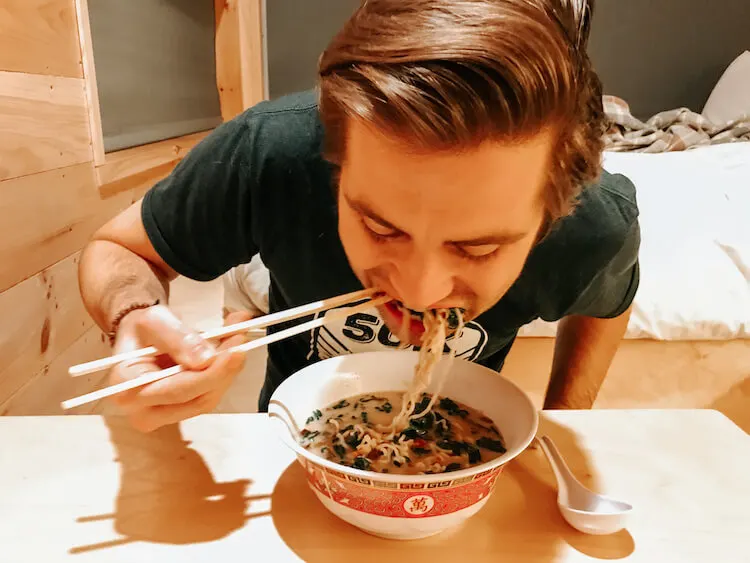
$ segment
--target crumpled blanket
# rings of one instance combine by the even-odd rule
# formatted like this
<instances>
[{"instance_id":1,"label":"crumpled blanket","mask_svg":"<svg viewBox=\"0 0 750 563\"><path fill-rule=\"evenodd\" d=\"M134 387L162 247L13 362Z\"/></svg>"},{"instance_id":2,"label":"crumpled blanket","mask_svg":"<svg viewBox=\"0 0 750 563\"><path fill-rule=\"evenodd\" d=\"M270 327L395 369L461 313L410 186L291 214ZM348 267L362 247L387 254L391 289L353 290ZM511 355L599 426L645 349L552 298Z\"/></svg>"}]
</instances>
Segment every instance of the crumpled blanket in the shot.
<instances>
[{"instance_id":1,"label":"crumpled blanket","mask_svg":"<svg viewBox=\"0 0 750 563\"><path fill-rule=\"evenodd\" d=\"M703 146L742 141L750 141L750 115L745 115L735 120L722 124L712 123L700 114L685 108L680 108L657 113L644 123L632 115L628 103L616 96L606 95L603 99L604 111L610 123L609 129L605 135L605 150L621 152L627 151L648 153L687 150Z\"/></svg>"}]
</instances>

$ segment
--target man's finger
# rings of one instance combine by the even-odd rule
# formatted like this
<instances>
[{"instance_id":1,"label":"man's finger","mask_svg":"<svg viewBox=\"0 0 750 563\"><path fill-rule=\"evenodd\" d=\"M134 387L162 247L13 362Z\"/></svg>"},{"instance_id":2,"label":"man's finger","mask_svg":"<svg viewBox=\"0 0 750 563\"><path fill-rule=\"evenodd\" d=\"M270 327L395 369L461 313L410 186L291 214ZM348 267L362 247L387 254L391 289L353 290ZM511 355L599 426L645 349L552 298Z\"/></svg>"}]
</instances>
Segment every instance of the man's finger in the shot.
<instances>
[{"instance_id":1,"label":"man's finger","mask_svg":"<svg viewBox=\"0 0 750 563\"><path fill-rule=\"evenodd\" d=\"M211 395L207 394L196 397L185 403L170 405L158 405L145 408L135 416L131 418L131 424L136 428L144 432L150 432L164 426L174 424L202 414L208 411Z\"/></svg>"},{"instance_id":2,"label":"man's finger","mask_svg":"<svg viewBox=\"0 0 750 563\"><path fill-rule=\"evenodd\" d=\"M234 347L248 342L248 337L244 334L240 334L234 335L222 341L218 348L218 352L222 352Z\"/></svg>"},{"instance_id":3,"label":"man's finger","mask_svg":"<svg viewBox=\"0 0 750 563\"><path fill-rule=\"evenodd\" d=\"M213 390L226 387L225 380L230 379L238 372L236 354L222 353L213 361L209 367L201 371L184 371L161 380L149 384L139 389L137 399L138 403L143 406L150 407L162 405L177 405L187 403Z\"/></svg>"},{"instance_id":4,"label":"man's finger","mask_svg":"<svg viewBox=\"0 0 750 563\"><path fill-rule=\"evenodd\" d=\"M210 363L215 356L216 351L214 346L208 341L202 338L199 333L183 324L170 309L164 306L158 305L148 309L139 319L136 329L141 341L150 343L162 352L169 355L176 362L190 369L201 369Z\"/></svg>"},{"instance_id":5,"label":"man's finger","mask_svg":"<svg viewBox=\"0 0 750 563\"><path fill-rule=\"evenodd\" d=\"M140 377L148 373L159 371L163 368L151 358L140 358L135 360L128 360L112 368L109 375L109 384L114 385ZM110 400L125 410L130 410L138 408L140 389L137 388L124 391L112 396Z\"/></svg>"},{"instance_id":6,"label":"man's finger","mask_svg":"<svg viewBox=\"0 0 750 563\"><path fill-rule=\"evenodd\" d=\"M219 345L218 350L222 351L227 349L244 343L248 341L248 336L246 332L242 332L223 339ZM247 321L253 318L253 315L245 311L237 311L229 314L225 317L224 324L225 326Z\"/></svg>"},{"instance_id":7,"label":"man's finger","mask_svg":"<svg viewBox=\"0 0 750 563\"><path fill-rule=\"evenodd\" d=\"M225 326L238 323L247 321L255 317L255 316L246 311L236 311L227 314L224 318L224 324Z\"/></svg>"}]
</instances>

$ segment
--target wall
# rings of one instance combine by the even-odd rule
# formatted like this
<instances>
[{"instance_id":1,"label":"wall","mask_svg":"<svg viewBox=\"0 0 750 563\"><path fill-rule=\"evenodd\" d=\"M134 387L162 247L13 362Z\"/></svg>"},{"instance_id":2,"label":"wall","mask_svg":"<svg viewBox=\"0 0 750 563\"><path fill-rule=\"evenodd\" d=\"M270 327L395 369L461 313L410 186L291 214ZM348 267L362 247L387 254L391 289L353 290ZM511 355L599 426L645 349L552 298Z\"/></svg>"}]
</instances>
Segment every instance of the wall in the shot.
<instances>
[{"instance_id":1,"label":"wall","mask_svg":"<svg viewBox=\"0 0 750 563\"><path fill-rule=\"evenodd\" d=\"M315 84L318 58L329 42L360 4L359 0L266 0L266 45L267 51L269 96L273 98L296 91L312 88Z\"/></svg>"},{"instance_id":2,"label":"wall","mask_svg":"<svg viewBox=\"0 0 750 563\"><path fill-rule=\"evenodd\" d=\"M747 29L750 18L750 2L746 0L720 0L716 2L701 0L599 0L596 4L590 39L589 52L593 63L602 80L606 93L624 98L630 105L633 115L644 120L660 111L683 107L700 113L714 86L728 65L745 50L750 49L750 34Z\"/></svg>"},{"instance_id":3,"label":"wall","mask_svg":"<svg viewBox=\"0 0 750 563\"><path fill-rule=\"evenodd\" d=\"M141 195L137 190L124 190L110 197L100 196L93 164L75 0L4 0L0 18L0 139L0 327L0 414L59 412L58 402L69 394L89 390L101 375L68 380L65 369L72 363L109 353L101 334L86 314L79 296L76 272L79 250L94 230Z\"/></svg>"},{"instance_id":4,"label":"wall","mask_svg":"<svg viewBox=\"0 0 750 563\"><path fill-rule=\"evenodd\" d=\"M200 133L111 153L104 154L87 0L4 0L0 14L0 258L0 415L60 414L60 401L89 391L104 380L105 373L74 379L67 376L68 366L112 353L106 341L83 307L78 288L77 269L80 250L97 228L142 196L153 183L168 173L207 132ZM217 79L223 118L228 119L262 98L261 0L216 0L216 55ZM76 409L75 413L100 412L104 405L95 403Z\"/></svg>"}]
</instances>

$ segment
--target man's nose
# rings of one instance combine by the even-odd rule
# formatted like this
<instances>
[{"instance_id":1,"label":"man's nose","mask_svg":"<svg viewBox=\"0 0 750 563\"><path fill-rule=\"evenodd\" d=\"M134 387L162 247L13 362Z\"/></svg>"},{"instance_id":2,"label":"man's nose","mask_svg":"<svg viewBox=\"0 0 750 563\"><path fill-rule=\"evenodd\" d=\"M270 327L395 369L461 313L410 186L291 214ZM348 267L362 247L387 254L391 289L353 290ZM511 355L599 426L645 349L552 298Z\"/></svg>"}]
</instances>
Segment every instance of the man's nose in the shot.
<instances>
[{"instance_id":1,"label":"man's nose","mask_svg":"<svg viewBox=\"0 0 750 563\"><path fill-rule=\"evenodd\" d=\"M412 254L403 259L401 263L397 265L396 271L391 281L401 300L408 308L419 311L423 311L431 308L452 293L453 285L453 274L442 262L439 256L416 256Z\"/></svg>"}]
</instances>

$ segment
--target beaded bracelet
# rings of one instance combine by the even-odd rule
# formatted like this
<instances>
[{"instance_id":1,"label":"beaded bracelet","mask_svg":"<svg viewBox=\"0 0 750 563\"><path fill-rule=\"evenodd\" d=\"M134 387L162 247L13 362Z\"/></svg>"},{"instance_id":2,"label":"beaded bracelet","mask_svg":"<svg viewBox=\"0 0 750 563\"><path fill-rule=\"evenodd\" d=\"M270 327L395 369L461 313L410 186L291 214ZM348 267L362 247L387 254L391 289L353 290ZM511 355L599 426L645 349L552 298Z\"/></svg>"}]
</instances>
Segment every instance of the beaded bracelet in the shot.
<instances>
[{"instance_id":1,"label":"beaded bracelet","mask_svg":"<svg viewBox=\"0 0 750 563\"><path fill-rule=\"evenodd\" d=\"M114 319L110 330L107 334L111 346L113 346L116 339L118 329L121 322L127 314L139 309L146 309L159 304L161 300L157 299L155 302L149 303L134 303L126 307L117 313Z\"/></svg>"}]
</instances>

